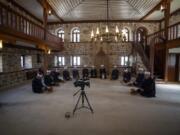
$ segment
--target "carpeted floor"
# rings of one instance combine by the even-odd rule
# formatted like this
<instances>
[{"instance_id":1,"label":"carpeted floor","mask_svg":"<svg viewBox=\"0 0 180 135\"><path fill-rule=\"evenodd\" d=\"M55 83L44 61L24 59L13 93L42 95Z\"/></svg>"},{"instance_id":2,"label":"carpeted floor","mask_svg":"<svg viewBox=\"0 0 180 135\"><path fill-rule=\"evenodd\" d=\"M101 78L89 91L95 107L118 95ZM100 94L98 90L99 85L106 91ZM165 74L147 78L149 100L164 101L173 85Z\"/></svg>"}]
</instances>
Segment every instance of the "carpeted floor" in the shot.
<instances>
[{"instance_id":1,"label":"carpeted floor","mask_svg":"<svg viewBox=\"0 0 180 135\"><path fill-rule=\"evenodd\" d=\"M156 98L144 98L140 96L133 96L129 94L130 87L124 86L117 81L102 80L98 79L93 79L91 82L91 87L86 89L89 100L94 110L94 115L89 110L83 109L76 112L74 116L68 119L64 117L66 112L72 112L72 111L79 95L73 97L73 93L79 88L74 88L72 81L62 84L58 87L54 87L54 92L49 94L46 93L42 94L33 94L31 88L31 84L24 85L10 90L5 91L0 93L0 101L1 105L0 110L0 135L180 135L180 85L175 85L157 84L157 94Z\"/></svg>"}]
</instances>

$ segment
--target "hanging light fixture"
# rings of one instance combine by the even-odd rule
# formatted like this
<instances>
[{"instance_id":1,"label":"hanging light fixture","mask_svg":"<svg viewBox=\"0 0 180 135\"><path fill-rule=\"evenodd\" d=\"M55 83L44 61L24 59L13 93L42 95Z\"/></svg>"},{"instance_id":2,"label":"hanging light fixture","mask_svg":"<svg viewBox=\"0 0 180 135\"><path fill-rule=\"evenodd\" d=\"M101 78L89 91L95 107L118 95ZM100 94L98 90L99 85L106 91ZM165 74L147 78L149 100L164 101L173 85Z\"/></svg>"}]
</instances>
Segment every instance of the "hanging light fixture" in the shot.
<instances>
[{"instance_id":1,"label":"hanging light fixture","mask_svg":"<svg viewBox=\"0 0 180 135\"><path fill-rule=\"evenodd\" d=\"M49 54L51 54L51 50L49 48L48 53Z\"/></svg>"},{"instance_id":2,"label":"hanging light fixture","mask_svg":"<svg viewBox=\"0 0 180 135\"><path fill-rule=\"evenodd\" d=\"M3 47L3 43L1 39L0 41L0 49L4 48Z\"/></svg>"},{"instance_id":3,"label":"hanging light fixture","mask_svg":"<svg viewBox=\"0 0 180 135\"><path fill-rule=\"evenodd\" d=\"M94 42L100 41L101 42L111 42L116 41L114 42L123 41L121 34L117 25L115 26L114 33L111 32L109 28L110 28L109 25L109 0L107 0L106 3L106 8L107 10L106 15L106 19L105 32L104 30L100 30L99 26L98 28L97 26L95 34L93 29L92 28L91 35L91 41Z\"/></svg>"}]
</instances>

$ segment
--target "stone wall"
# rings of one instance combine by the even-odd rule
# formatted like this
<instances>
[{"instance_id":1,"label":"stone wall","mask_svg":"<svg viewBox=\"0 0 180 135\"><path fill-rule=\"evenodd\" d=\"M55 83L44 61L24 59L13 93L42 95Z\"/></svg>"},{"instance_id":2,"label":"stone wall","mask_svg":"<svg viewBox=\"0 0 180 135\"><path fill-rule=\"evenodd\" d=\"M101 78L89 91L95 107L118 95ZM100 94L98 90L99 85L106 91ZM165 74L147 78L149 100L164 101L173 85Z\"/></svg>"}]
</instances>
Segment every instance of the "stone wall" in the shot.
<instances>
[{"instance_id":1,"label":"stone wall","mask_svg":"<svg viewBox=\"0 0 180 135\"><path fill-rule=\"evenodd\" d=\"M131 42L133 41L134 34L139 27L145 27L147 30L148 34L151 34L157 31L159 31L159 23L147 23L133 22L125 23L111 23L109 24L110 32L116 31L115 30L115 26L118 25L120 32L123 28L127 28L129 31L129 36L130 42L123 43L121 42L102 42L104 43L99 42L93 43L95 42L91 42L90 35L93 28L94 32L95 32L97 27L98 27L103 30L105 30L105 23L82 23L62 24L50 25L49 28L50 32L56 35L57 35L58 30L62 27L65 33L64 50L65 51L55 54L61 56L65 56L66 60L66 64L67 66L71 66L69 62L70 62L70 57L73 56L80 56L81 58L81 66L85 65L89 66L94 65L96 66L98 62L97 63L98 56L97 58L98 53L102 50L108 62L108 69L110 72L113 66L114 65L118 65L120 68L120 62L119 57L122 56L132 56L133 46ZM80 42L78 43L72 43L71 40L71 31L73 27L78 27L80 30ZM142 66L144 65L143 64L141 60L139 60L140 57L134 58L137 56L134 56L133 62L136 63L136 61Z\"/></svg>"},{"instance_id":2,"label":"stone wall","mask_svg":"<svg viewBox=\"0 0 180 135\"><path fill-rule=\"evenodd\" d=\"M43 51L38 49L28 48L20 46L10 45L5 43L3 49L0 50L0 56L2 56L3 67L3 71L4 72L0 73L0 89L1 89L16 85L24 82L31 78L31 75L39 68L43 66L44 60L44 53ZM32 57L32 68L30 69L23 69L21 66L21 55L28 55ZM37 59L37 54L39 54L41 58L41 62L38 62Z\"/></svg>"}]
</instances>

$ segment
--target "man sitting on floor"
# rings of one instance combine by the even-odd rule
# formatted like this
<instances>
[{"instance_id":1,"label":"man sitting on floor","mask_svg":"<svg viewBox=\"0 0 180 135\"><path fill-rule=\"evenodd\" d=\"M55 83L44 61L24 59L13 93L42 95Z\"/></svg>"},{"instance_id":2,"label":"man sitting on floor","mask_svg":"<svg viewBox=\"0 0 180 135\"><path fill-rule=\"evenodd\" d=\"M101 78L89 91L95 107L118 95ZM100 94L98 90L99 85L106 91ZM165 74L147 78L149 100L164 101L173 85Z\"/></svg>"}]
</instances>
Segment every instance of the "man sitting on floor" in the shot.
<instances>
[{"instance_id":1,"label":"man sitting on floor","mask_svg":"<svg viewBox=\"0 0 180 135\"><path fill-rule=\"evenodd\" d=\"M54 86L55 84L54 79L52 75L50 70L47 70L47 72L45 76L44 77L44 82L46 86Z\"/></svg>"},{"instance_id":2,"label":"man sitting on floor","mask_svg":"<svg viewBox=\"0 0 180 135\"><path fill-rule=\"evenodd\" d=\"M118 71L117 66L114 66L111 74L111 79L113 80L117 80L119 77L119 69Z\"/></svg>"},{"instance_id":3,"label":"man sitting on floor","mask_svg":"<svg viewBox=\"0 0 180 135\"><path fill-rule=\"evenodd\" d=\"M74 67L72 71L73 79L74 79L78 80L79 78L79 72L77 68L78 67Z\"/></svg>"},{"instance_id":4,"label":"man sitting on floor","mask_svg":"<svg viewBox=\"0 0 180 135\"><path fill-rule=\"evenodd\" d=\"M89 71L86 64L85 66L84 64L84 67L82 71L83 78L89 78Z\"/></svg>"},{"instance_id":5,"label":"man sitting on floor","mask_svg":"<svg viewBox=\"0 0 180 135\"><path fill-rule=\"evenodd\" d=\"M42 74L41 73L37 73L36 77L32 80L32 89L34 93L43 93L45 90L52 91L52 88L45 85L44 83L44 79Z\"/></svg>"},{"instance_id":6,"label":"man sitting on floor","mask_svg":"<svg viewBox=\"0 0 180 135\"><path fill-rule=\"evenodd\" d=\"M101 65L101 67L99 71L100 75L101 80L102 79L106 79L107 75L106 77L106 70L104 66L105 65Z\"/></svg>"},{"instance_id":7,"label":"man sitting on floor","mask_svg":"<svg viewBox=\"0 0 180 135\"><path fill-rule=\"evenodd\" d=\"M97 68L96 70L95 66L92 66L90 73L91 73L91 78L97 78Z\"/></svg>"},{"instance_id":8,"label":"man sitting on floor","mask_svg":"<svg viewBox=\"0 0 180 135\"><path fill-rule=\"evenodd\" d=\"M129 69L125 69L123 73L123 81L126 83L130 82L131 78L131 73L127 70Z\"/></svg>"},{"instance_id":9,"label":"man sitting on floor","mask_svg":"<svg viewBox=\"0 0 180 135\"><path fill-rule=\"evenodd\" d=\"M63 75L63 79L66 81L72 80L71 79L70 74L67 68L68 67L64 67Z\"/></svg>"},{"instance_id":10,"label":"man sitting on floor","mask_svg":"<svg viewBox=\"0 0 180 135\"><path fill-rule=\"evenodd\" d=\"M59 82L63 82L62 81L60 78L60 71L58 69L51 71L51 74L50 75L52 76L55 83L55 85L59 85Z\"/></svg>"},{"instance_id":11,"label":"man sitting on floor","mask_svg":"<svg viewBox=\"0 0 180 135\"><path fill-rule=\"evenodd\" d=\"M134 86L141 87L142 83L144 79L144 69L143 68L139 68L138 70L138 74L134 83L133 84Z\"/></svg>"},{"instance_id":12,"label":"man sitting on floor","mask_svg":"<svg viewBox=\"0 0 180 135\"><path fill-rule=\"evenodd\" d=\"M136 90L131 89L133 90L131 90L131 94L135 94L139 93L141 95L145 97L155 97L156 92L155 87L155 81L151 76L150 72L145 72L145 80L144 78L142 85L140 86L142 87Z\"/></svg>"}]
</instances>

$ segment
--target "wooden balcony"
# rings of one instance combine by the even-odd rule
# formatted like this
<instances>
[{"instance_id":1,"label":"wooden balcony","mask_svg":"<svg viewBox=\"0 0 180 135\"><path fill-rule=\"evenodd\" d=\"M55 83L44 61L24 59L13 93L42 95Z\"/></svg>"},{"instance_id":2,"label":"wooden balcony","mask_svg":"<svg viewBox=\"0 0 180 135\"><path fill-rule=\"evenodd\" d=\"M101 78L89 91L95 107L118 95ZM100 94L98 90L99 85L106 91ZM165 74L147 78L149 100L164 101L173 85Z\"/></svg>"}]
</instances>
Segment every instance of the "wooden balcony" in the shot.
<instances>
[{"instance_id":1,"label":"wooden balcony","mask_svg":"<svg viewBox=\"0 0 180 135\"><path fill-rule=\"evenodd\" d=\"M63 46L63 44L62 39L54 35L53 35L46 30L40 25L34 22L26 17L15 11L5 5L1 3L0 4L0 35L1 37L4 36L13 38L14 37L15 39L24 40L31 42L35 44L42 44L46 47L50 48L54 50L62 50Z\"/></svg>"},{"instance_id":2,"label":"wooden balcony","mask_svg":"<svg viewBox=\"0 0 180 135\"><path fill-rule=\"evenodd\" d=\"M150 45L153 43L153 44L157 44L164 43L166 41L165 34L165 30L163 30L165 29L161 30L150 35L148 35L147 40L147 44ZM167 41L169 42L178 41L179 41L180 37L180 22L177 23L168 27L168 34L169 32L168 37Z\"/></svg>"}]
</instances>

